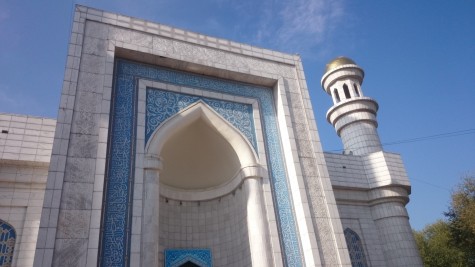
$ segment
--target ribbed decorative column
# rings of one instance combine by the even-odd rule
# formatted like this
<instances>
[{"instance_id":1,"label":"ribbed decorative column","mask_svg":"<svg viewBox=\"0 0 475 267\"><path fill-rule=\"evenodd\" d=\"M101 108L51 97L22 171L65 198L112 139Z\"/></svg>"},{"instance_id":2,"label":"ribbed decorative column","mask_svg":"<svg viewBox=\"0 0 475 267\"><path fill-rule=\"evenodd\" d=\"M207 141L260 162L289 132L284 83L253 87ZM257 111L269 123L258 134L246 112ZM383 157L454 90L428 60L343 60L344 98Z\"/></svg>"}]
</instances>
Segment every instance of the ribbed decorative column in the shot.
<instances>
[{"instance_id":1,"label":"ribbed decorative column","mask_svg":"<svg viewBox=\"0 0 475 267\"><path fill-rule=\"evenodd\" d=\"M159 173L162 168L162 163L157 155L147 155L144 160L143 202L142 227L142 248L141 246L142 254L142 266L159 266L159 203Z\"/></svg>"},{"instance_id":2,"label":"ribbed decorative column","mask_svg":"<svg viewBox=\"0 0 475 267\"><path fill-rule=\"evenodd\" d=\"M252 266L260 266L258 267L272 266L272 257L270 256L269 237L266 225L266 219L265 212L263 208L263 200L261 182L260 184L261 178L249 178L244 181L244 189L248 192L247 209L247 219L248 231L251 254Z\"/></svg>"}]
</instances>

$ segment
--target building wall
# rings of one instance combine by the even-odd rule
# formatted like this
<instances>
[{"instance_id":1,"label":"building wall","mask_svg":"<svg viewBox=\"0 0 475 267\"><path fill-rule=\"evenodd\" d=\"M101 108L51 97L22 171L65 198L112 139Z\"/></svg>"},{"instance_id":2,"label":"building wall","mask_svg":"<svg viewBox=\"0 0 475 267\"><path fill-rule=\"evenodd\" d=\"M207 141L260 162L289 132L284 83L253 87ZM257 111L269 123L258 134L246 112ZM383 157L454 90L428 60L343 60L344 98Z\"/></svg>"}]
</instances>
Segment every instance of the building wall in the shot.
<instances>
[{"instance_id":1,"label":"building wall","mask_svg":"<svg viewBox=\"0 0 475 267\"><path fill-rule=\"evenodd\" d=\"M329 153L324 153L330 175L334 192L342 222L343 228L349 228L358 234L362 242L368 266L422 266L422 264L409 222L409 218L405 206L409 200L410 185L401 157L397 154L380 151L360 156Z\"/></svg>"},{"instance_id":2,"label":"building wall","mask_svg":"<svg viewBox=\"0 0 475 267\"><path fill-rule=\"evenodd\" d=\"M326 167L323 163L322 151L300 57L215 38L154 23L81 6L77 6L75 11L52 157L53 164L49 170L46 198L54 200L44 204L40 235L47 238L39 241L35 258L35 266L57 266L66 264L82 266L93 266L104 258L98 253L107 251L115 241L100 243L101 216L104 212L102 202L107 193L103 189L107 186L106 167L109 133L114 130L109 128L120 113L110 114L111 106L125 103L114 99L114 62L120 57L147 64L164 66L182 71L266 87L271 89L270 102L261 108L265 113L257 120L262 127L267 119L276 123L260 149L270 149L268 164L263 166L274 176L260 185L264 195L266 210L271 211L267 221L271 228L270 237L275 257L294 266L323 264L349 266L349 260L343 240L343 232ZM133 207L133 218L140 218L142 205L144 190L138 186L129 194L134 203L125 203L126 207ZM138 159L135 163L137 177L143 176L143 162ZM137 129L137 147L144 147L143 131ZM133 228L132 245L141 235L140 228ZM130 118L144 124L144 114L140 112ZM152 80L149 70L136 76ZM232 94L238 102L241 97L242 90L235 90ZM220 97L224 92L213 92L210 97ZM190 86L187 92L198 92ZM131 67L142 69L140 63ZM135 263L137 254L131 253ZM61 196L60 202L53 196ZM273 232L280 227L285 230ZM171 83L172 91L176 84Z\"/></svg>"},{"instance_id":3,"label":"building wall","mask_svg":"<svg viewBox=\"0 0 475 267\"><path fill-rule=\"evenodd\" d=\"M0 159L0 219L13 226L17 234L14 251L12 266L23 266L28 267L33 265L34 257L46 182L56 120L22 115L0 114Z\"/></svg>"},{"instance_id":4,"label":"building wall","mask_svg":"<svg viewBox=\"0 0 475 267\"><path fill-rule=\"evenodd\" d=\"M247 221L247 211L246 207L247 197L246 186L241 189L236 190L234 194L227 195L221 198L207 201L194 202L171 200L167 200L162 197L160 199L160 262L163 262L163 250L169 248L210 248L212 252L213 264L216 266L251 266L250 243L254 241L248 236Z\"/></svg>"},{"instance_id":5,"label":"building wall","mask_svg":"<svg viewBox=\"0 0 475 267\"><path fill-rule=\"evenodd\" d=\"M421 266L412 237L405 207L411 189L400 156L390 153L378 152L360 156L329 154L323 155L300 57L215 38L162 25L77 5L74 15L57 125L55 120L16 115L0 114L0 142L0 218L14 226L18 233L13 266L96 266L110 247L131 247L130 255L118 254L120 264L146 265L142 252L146 250L143 241L150 234L142 230L151 223L145 220L144 214L150 204L150 192L154 192L160 210L158 239L160 244L159 253L169 247L202 246L212 248L215 266L247 266L262 253L271 253L268 264L275 266L351 266L343 229L349 228L359 236L370 266ZM261 179L218 198L196 201L167 200L148 188L150 178L158 178L158 166L146 169L145 106L145 87L150 86L190 96L246 103L251 99L260 105L253 105L253 118L258 135L255 146L262 161L259 166L268 173L251 177ZM134 174L121 190L106 191L115 185L109 184L110 158L118 155L110 152L112 136L124 136L110 128L123 113L137 125L122 141L135 142L126 159L130 160L134 152L137 159L127 171ZM184 85L174 81L157 82L154 65L184 71L188 84ZM116 221L104 210L110 195L125 193L125 201L112 208L126 209L126 220ZM144 71L131 78L118 77L114 69L118 58L134 61L125 68ZM119 240L100 231L110 218L114 229L130 240ZM198 89L197 80L202 80L210 86L221 82L227 81L214 92ZM253 222L248 218L251 212L255 218L266 220L256 232L262 240L255 241ZM125 98L138 101L125 103L117 91L136 88L139 92ZM113 80L122 78L139 82L132 85ZM271 94L263 96L257 87L267 88ZM256 241L264 245L253 251ZM242 94L251 87L253 94ZM249 204L252 194L256 203ZM121 109L124 103L133 107ZM119 121L119 128L127 124ZM118 112L111 113L118 106Z\"/></svg>"}]
</instances>

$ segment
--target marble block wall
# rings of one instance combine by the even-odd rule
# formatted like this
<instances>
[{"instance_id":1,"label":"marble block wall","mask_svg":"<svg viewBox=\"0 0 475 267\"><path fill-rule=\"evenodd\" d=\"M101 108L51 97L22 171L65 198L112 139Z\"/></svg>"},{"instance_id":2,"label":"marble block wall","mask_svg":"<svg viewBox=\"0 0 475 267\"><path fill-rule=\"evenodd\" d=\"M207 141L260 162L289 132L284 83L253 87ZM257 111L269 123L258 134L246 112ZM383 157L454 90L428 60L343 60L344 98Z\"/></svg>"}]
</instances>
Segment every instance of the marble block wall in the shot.
<instances>
[{"instance_id":1,"label":"marble block wall","mask_svg":"<svg viewBox=\"0 0 475 267\"><path fill-rule=\"evenodd\" d=\"M355 155L346 155L331 153L324 153L330 175L343 227L351 229L360 237L367 262L370 266L422 266L422 264L409 222L409 218L405 205L409 202L410 184L401 157L397 154L380 151L359 156Z\"/></svg>"},{"instance_id":2,"label":"marble block wall","mask_svg":"<svg viewBox=\"0 0 475 267\"><path fill-rule=\"evenodd\" d=\"M22 115L0 113L0 219L13 227L16 233L12 266L29 267L33 265L44 194L51 152L56 121L51 119Z\"/></svg>"},{"instance_id":3,"label":"marble block wall","mask_svg":"<svg viewBox=\"0 0 475 267\"><path fill-rule=\"evenodd\" d=\"M251 266L251 261L249 244L253 239L248 234L247 225L246 206L247 196L245 188L236 189L234 193L215 200L196 202L168 200L162 197L160 199L160 258L163 262L163 250L169 248L210 248L212 252L213 265L218 266Z\"/></svg>"},{"instance_id":4,"label":"marble block wall","mask_svg":"<svg viewBox=\"0 0 475 267\"><path fill-rule=\"evenodd\" d=\"M108 251L112 242L116 248L122 247L119 265L127 265L129 260L139 266L141 228L119 228L124 240L105 239L100 227L111 217L103 217L104 207L103 202L108 197L103 188L109 189L106 166L112 119L125 113L110 114L112 109L125 103L113 99L117 92L129 86L114 88L114 62L121 58L134 61L138 65L124 68L143 69L140 64L157 65L187 72L270 88L272 93L266 105L261 111L273 111L275 115L263 114L261 119L275 120L276 128L265 138L278 137L269 141L277 151L266 156L279 158L265 163L265 167L275 168L268 163L280 165L271 172L273 176L261 185L265 200L273 257L281 259L275 265L302 266L327 265L350 266L340 220L323 155L300 57L216 38L155 23L82 6L76 6L70 41L54 143L45 196L40 227L40 236L47 237L37 244L34 266L95 266L100 262L104 263L104 255L114 255L115 251ZM141 202L144 191L140 185L144 175L143 162L139 159L131 163L135 170L128 186L123 192L128 194L128 219L119 223L130 226L130 221L141 223ZM137 136L137 147L143 150L145 143L142 129L145 113L135 112L129 118L140 126L130 133ZM210 97L217 98L224 96L223 92L216 92ZM150 71L135 74L140 78L149 75ZM242 89L232 92L239 100ZM134 109L119 109L133 112L137 103L129 103ZM259 149L265 150L269 144L263 142ZM130 244L134 250L129 254ZM285 229L280 232L271 229ZM105 260L116 260L110 257Z\"/></svg>"}]
</instances>

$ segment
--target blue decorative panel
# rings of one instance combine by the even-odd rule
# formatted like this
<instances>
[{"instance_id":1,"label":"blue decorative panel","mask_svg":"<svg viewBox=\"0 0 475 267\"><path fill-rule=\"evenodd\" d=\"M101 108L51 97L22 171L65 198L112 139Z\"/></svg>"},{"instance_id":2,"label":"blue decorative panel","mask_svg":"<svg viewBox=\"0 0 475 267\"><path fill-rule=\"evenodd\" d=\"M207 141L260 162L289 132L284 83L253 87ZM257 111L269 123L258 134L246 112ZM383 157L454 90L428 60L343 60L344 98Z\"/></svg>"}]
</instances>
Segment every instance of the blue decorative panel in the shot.
<instances>
[{"instance_id":1,"label":"blue decorative panel","mask_svg":"<svg viewBox=\"0 0 475 267\"><path fill-rule=\"evenodd\" d=\"M166 249L164 255L165 253L165 262L164 267L179 267L183 264L189 261L201 267L212 267L212 260L211 251L208 249Z\"/></svg>"},{"instance_id":2,"label":"blue decorative panel","mask_svg":"<svg viewBox=\"0 0 475 267\"><path fill-rule=\"evenodd\" d=\"M131 221L131 207L134 166L135 136L136 127L137 79L142 78L172 84L256 99L259 103L266 153L268 157L268 165L280 236L285 265L290 266L302 266L302 259L300 251L294 215L292 207L279 135L272 89L258 86L219 79L118 59L116 61L112 105L107 176L106 181L104 210L101 243L100 261L102 266L123 266L128 265ZM248 123L244 117L250 112L246 106L242 104L208 98L203 98L182 94L150 89L148 95L154 103L149 107L157 111L148 111L146 138L150 137L151 132L165 119L199 99L204 101L242 132L255 147L254 126ZM175 104L169 106L161 118L161 111L165 106L162 101L171 101ZM240 111L239 116L228 116L232 111Z\"/></svg>"},{"instance_id":3,"label":"blue decorative panel","mask_svg":"<svg viewBox=\"0 0 475 267\"><path fill-rule=\"evenodd\" d=\"M361 241L358 235L354 231L349 228L344 229L344 233L347 245L349 252L352 265L352 267L366 267L368 266L365 255L363 246Z\"/></svg>"},{"instance_id":4,"label":"blue decorative panel","mask_svg":"<svg viewBox=\"0 0 475 267\"><path fill-rule=\"evenodd\" d=\"M145 143L147 142L152 134L158 126L167 119L192 104L200 100L206 103L225 119L235 127L240 130L243 135L247 138L257 152L257 146L252 112L253 110L252 105L208 98L199 96L195 96L173 92L156 89L147 89L146 106L146 134Z\"/></svg>"},{"instance_id":5,"label":"blue decorative panel","mask_svg":"<svg viewBox=\"0 0 475 267\"><path fill-rule=\"evenodd\" d=\"M101 240L101 262L102 266L123 266L128 265L127 259L129 254L130 235L129 231L131 223L131 209L129 208L132 198L131 191L133 184L133 175L135 155L136 103L136 94L134 76L121 73L115 76L115 83L113 100L111 114L111 137L109 143L109 154L108 169L105 187L105 197L103 223L102 221L103 228Z\"/></svg>"},{"instance_id":6,"label":"blue decorative panel","mask_svg":"<svg viewBox=\"0 0 475 267\"><path fill-rule=\"evenodd\" d=\"M0 221L0 266L11 266L13 258L13 254L16 238L16 233L13 227L7 223L1 220Z\"/></svg>"}]
</instances>

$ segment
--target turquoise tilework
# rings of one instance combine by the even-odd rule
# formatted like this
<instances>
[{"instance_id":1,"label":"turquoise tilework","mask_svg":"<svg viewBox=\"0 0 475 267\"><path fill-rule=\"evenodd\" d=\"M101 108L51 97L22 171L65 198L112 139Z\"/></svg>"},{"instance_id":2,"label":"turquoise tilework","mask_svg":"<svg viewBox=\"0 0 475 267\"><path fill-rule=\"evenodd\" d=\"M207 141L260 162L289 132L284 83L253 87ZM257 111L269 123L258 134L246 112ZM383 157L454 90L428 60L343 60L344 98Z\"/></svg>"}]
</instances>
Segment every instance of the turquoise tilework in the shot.
<instances>
[{"instance_id":1,"label":"turquoise tilework","mask_svg":"<svg viewBox=\"0 0 475 267\"><path fill-rule=\"evenodd\" d=\"M210 249L167 249L164 251L165 257L165 267L179 267L183 264L189 261L200 266L205 267L212 267L212 257Z\"/></svg>"},{"instance_id":2,"label":"turquoise tilework","mask_svg":"<svg viewBox=\"0 0 475 267\"><path fill-rule=\"evenodd\" d=\"M164 121L190 105L200 100L204 102L235 127L246 137L257 153L257 145L254 126L253 115L253 108L251 104L246 104L214 99L210 98L179 93L162 90L155 88L147 88L146 105L146 132L145 143L147 143L150 137L157 127Z\"/></svg>"},{"instance_id":3,"label":"turquoise tilework","mask_svg":"<svg viewBox=\"0 0 475 267\"><path fill-rule=\"evenodd\" d=\"M268 164L272 190L275 205L284 262L286 266L302 266L302 259L298 240L297 231L285 169L272 89L248 84L219 79L118 59L115 64L115 69L109 145L107 173L106 177L104 211L102 226L100 260L102 266L127 266L130 253L130 232L131 224L133 181L135 154L135 143L137 107L137 82L139 78L207 90L256 99L259 104L266 151L268 156Z\"/></svg>"}]
</instances>

